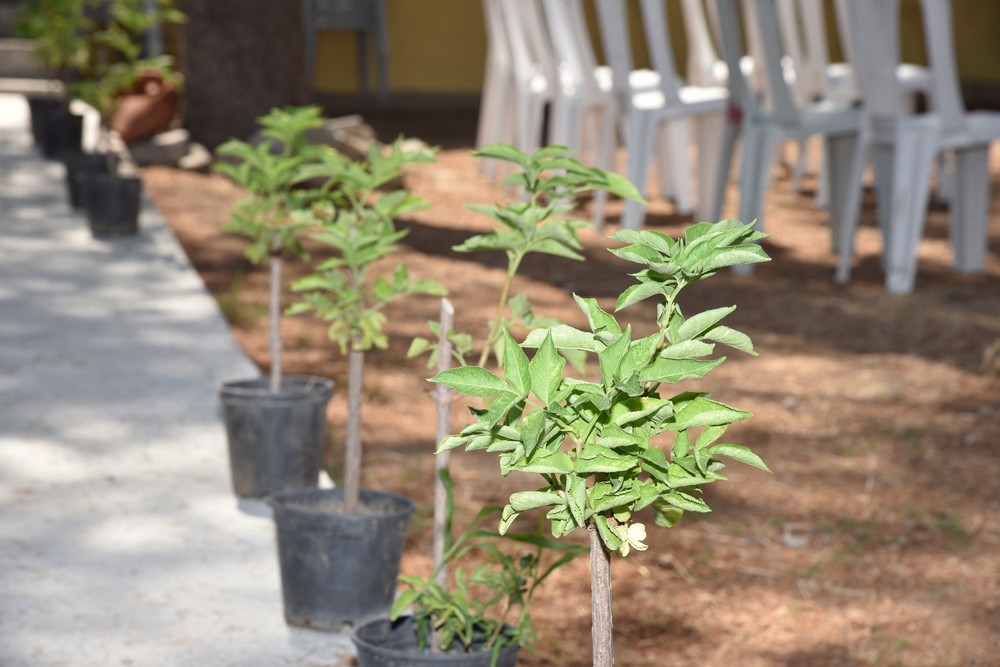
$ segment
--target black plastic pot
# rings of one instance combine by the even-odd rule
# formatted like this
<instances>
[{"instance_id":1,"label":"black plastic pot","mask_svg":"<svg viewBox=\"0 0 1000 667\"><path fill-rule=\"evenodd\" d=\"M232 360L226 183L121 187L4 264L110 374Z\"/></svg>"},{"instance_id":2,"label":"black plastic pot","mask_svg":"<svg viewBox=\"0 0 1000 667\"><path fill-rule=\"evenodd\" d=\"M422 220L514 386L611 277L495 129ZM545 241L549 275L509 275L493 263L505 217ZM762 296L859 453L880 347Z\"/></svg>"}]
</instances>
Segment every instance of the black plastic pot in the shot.
<instances>
[{"instance_id":1,"label":"black plastic pot","mask_svg":"<svg viewBox=\"0 0 1000 667\"><path fill-rule=\"evenodd\" d=\"M312 376L287 376L282 379L281 392L270 392L270 380L265 378L227 382L219 389L228 438L232 484L237 497L260 498L285 490L316 487L322 463L326 437L326 410L333 393L334 383L329 379Z\"/></svg>"},{"instance_id":2,"label":"black plastic pot","mask_svg":"<svg viewBox=\"0 0 1000 667\"><path fill-rule=\"evenodd\" d=\"M52 97L28 97L27 100L29 106L31 130L34 142L40 146L44 144L45 129L47 118L58 112L63 111L63 103L60 99Z\"/></svg>"},{"instance_id":3,"label":"black plastic pot","mask_svg":"<svg viewBox=\"0 0 1000 667\"><path fill-rule=\"evenodd\" d=\"M375 620L357 628L351 638L357 649L357 659L359 667L491 667L492 651L484 650L465 652L459 645L452 651L441 653L419 651L414 621L410 615L391 621L385 619ZM520 647L514 644L501 649L496 667L516 667Z\"/></svg>"},{"instance_id":4,"label":"black plastic pot","mask_svg":"<svg viewBox=\"0 0 1000 667\"><path fill-rule=\"evenodd\" d=\"M83 122L83 116L62 109L43 114L43 129L41 133L43 155L50 159L58 159L70 151L80 152L82 144Z\"/></svg>"},{"instance_id":5,"label":"black plastic pot","mask_svg":"<svg viewBox=\"0 0 1000 667\"><path fill-rule=\"evenodd\" d=\"M87 183L93 175L106 175L113 172L108 155L72 151L64 155L64 161L66 169L66 180L69 202L73 208L80 208L85 206L86 201ZM110 160L114 161L113 156Z\"/></svg>"},{"instance_id":6,"label":"black plastic pot","mask_svg":"<svg viewBox=\"0 0 1000 667\"><path fill-rule=\"evenodd\" d=\"M112 174L93 174L84 182L85 192L83 199L91 232L94 237L102 237L132 235L137 233L142 187L141 179L137 177L124 177Z\"/></svg>"},{"instance_id":7,"label":"black plastic pot","mask_svg":"<svg viewBox=\"0 0 1000 667\"><path fill-rule=\"evenodd\" d=\"M270 500L276 525L285 619L291 625L329 631L339 631L387 616L394 599L399 566L405 542L408 523L415 506L410 500L400 495L363 489L360 494L359 513L348 515L343 512L343 489L308 489L277 494Z\"/></svg>"}]
</instances>

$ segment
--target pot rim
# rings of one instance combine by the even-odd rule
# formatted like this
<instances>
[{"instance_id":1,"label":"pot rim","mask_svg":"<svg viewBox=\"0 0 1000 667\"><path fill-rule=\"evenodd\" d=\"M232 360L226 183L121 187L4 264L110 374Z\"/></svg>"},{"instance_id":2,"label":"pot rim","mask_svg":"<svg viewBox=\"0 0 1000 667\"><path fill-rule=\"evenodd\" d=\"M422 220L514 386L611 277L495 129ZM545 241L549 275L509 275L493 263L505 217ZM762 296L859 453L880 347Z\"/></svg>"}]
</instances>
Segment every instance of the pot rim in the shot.
<instances>
[{"instance_id":1,"label":"pot rim","mask_svg":"<svg viewBox=\"0 0 1000 667\"><path fill-rule=\"evenodd\" d=\"M386 618L374 619L366 622L355 628L351 634L351 640L356 645L386 653L389 657L398 658L410 658L414 656L420 656L429 658L433 657L434 662L442 664L467 662L470 656L489 655L490 651L479 651L455 653L433 653L425 651L395 648L376 644L358 636L359 632L374 625L384 623L394 624L398 623L402 624L413 619L411 613L399 617L394 621ZM500 652L519 650L521 645L516 643L503 647ZM510 625L506 624L504 629L510 629Z\"/></svg>"},{"instance_id":2,"label":"pot rim","mask_svg":"<svg viewBox=\"0 0 1000 667\"><path fill-rule=\"evenodd\" d=\"M339 511L335 512L311 507L291 506L286 503L295 501L297 497L307 496L342 496L344 491L343 487L335 488L315 488L291 489L278 492L267 497L265 502L273 509L279 508L283 511L312 516L328 516L355 517L361 519L392 519L410 516L415 510L415 502L401 494L389 491L361 488L360 492L361 498L379 496L401 502L401 508L395 511L366 514L349 514Z\"/></svg>"},{"instance_id":3,"label":"pot rim","mask_svg":"<svg viewBox=\"0 0 1000 667\"><path fill-rule=\"evenodd\" d=\"M320 376L306 375L288 375L283 377L281 390L275 393L270 391L269 378L263 377L226 381L222 383L219 389L220 396L227 398L253 398L292 399L306 396L331 397L336 386L335 382L331 379ZM286 382L292 386L286 388Z\"/></svg>"}]
</instances>

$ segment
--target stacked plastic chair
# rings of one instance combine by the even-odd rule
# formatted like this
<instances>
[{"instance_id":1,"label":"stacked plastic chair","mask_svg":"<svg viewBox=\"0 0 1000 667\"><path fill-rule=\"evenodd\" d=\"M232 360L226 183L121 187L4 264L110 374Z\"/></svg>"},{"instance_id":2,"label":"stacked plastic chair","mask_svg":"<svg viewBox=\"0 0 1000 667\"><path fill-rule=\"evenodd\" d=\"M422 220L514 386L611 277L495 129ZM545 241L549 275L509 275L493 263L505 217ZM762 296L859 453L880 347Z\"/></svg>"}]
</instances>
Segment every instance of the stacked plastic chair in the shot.
<instances>
[{"instance_id":1,"label":"stacked plastic chair","mask_svg":"<svg viewBox=\"0 0 1000 667\"><path fill-rule=\"evenodd\" d=\"M950 0L921 0L924 30L930 58L930 84L935 108L927 113L912 114L898 92L899 50L899 0L846 0L846 7L856 69L864 100L864 113L859 150L851 169L856 186L850 193L847 222L840 231L837 279L846 283L850 276L859 207L861 174L869 153L874 153L878 215L884 239L883 258L886 290L896 293L912 292L915 281L918 246L923 233L934 160L943 150L955 152L955 189L951 196L950 231L954 268L963 272L981 272L985 265L990 178L988 156L990 144L1000 139L1000 112L967 112L962 101L955 57Z\"/></svg>"}]
</instances>

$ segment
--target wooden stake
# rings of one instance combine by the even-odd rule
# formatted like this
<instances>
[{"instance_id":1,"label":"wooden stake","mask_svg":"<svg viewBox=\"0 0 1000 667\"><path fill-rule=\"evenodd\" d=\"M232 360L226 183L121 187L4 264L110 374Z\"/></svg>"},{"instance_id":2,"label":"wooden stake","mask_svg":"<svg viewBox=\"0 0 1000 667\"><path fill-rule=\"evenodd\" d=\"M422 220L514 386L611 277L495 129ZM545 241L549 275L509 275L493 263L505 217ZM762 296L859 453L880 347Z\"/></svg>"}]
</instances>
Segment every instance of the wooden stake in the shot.
<instances>
[{"instance_id":1,"label":"wooden stake","mask_svg":"<svg viewBox=\"0 0 1000 667\"><path fill-rule=\"evenodd\" d=\"M447 492L440 476L441 470L448 470L450 465L450 451L445 451L436 454L433 532L433 561L437 572L435 582L446 588L448 579L447 566L442 563L445 547ZM441 372L449 369L451 365L451 343L447 336L453 325L454 315L454 307L448 299L441 299L440 330L438 342L438 358L437 371ZM436 441L439 445L451 433L451 389L442 384L436 384L437 416Z\"/></svg>"}]
</instances>

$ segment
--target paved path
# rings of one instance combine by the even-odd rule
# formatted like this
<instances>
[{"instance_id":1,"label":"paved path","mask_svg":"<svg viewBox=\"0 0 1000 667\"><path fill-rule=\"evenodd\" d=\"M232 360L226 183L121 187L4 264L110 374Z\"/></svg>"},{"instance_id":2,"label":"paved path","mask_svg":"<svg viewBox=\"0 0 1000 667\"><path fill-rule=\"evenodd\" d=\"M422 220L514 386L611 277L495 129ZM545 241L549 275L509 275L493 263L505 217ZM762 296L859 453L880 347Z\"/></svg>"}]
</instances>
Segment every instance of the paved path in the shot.
<instances>
[{"instance_id":1,"label":"paved path","mask_svg":"<svg viewBox=\"0 0 1000 667\"><path fill-rule=\"evenodd\" d=\"M82 215L68 209L61 164L42 160L29 143L27 107L22 98L0 95L0 664L4 667L180 667L335 666L351 651L347 637L291 629L284 624L273 526L260 505L239 508L229 486L224 432L218 414L217 386L224 380L255 376L258 372L238 348L210 295L156 210L145 202L138 237L108 241L92 240Z\"/></svg>"}]
</instances>

